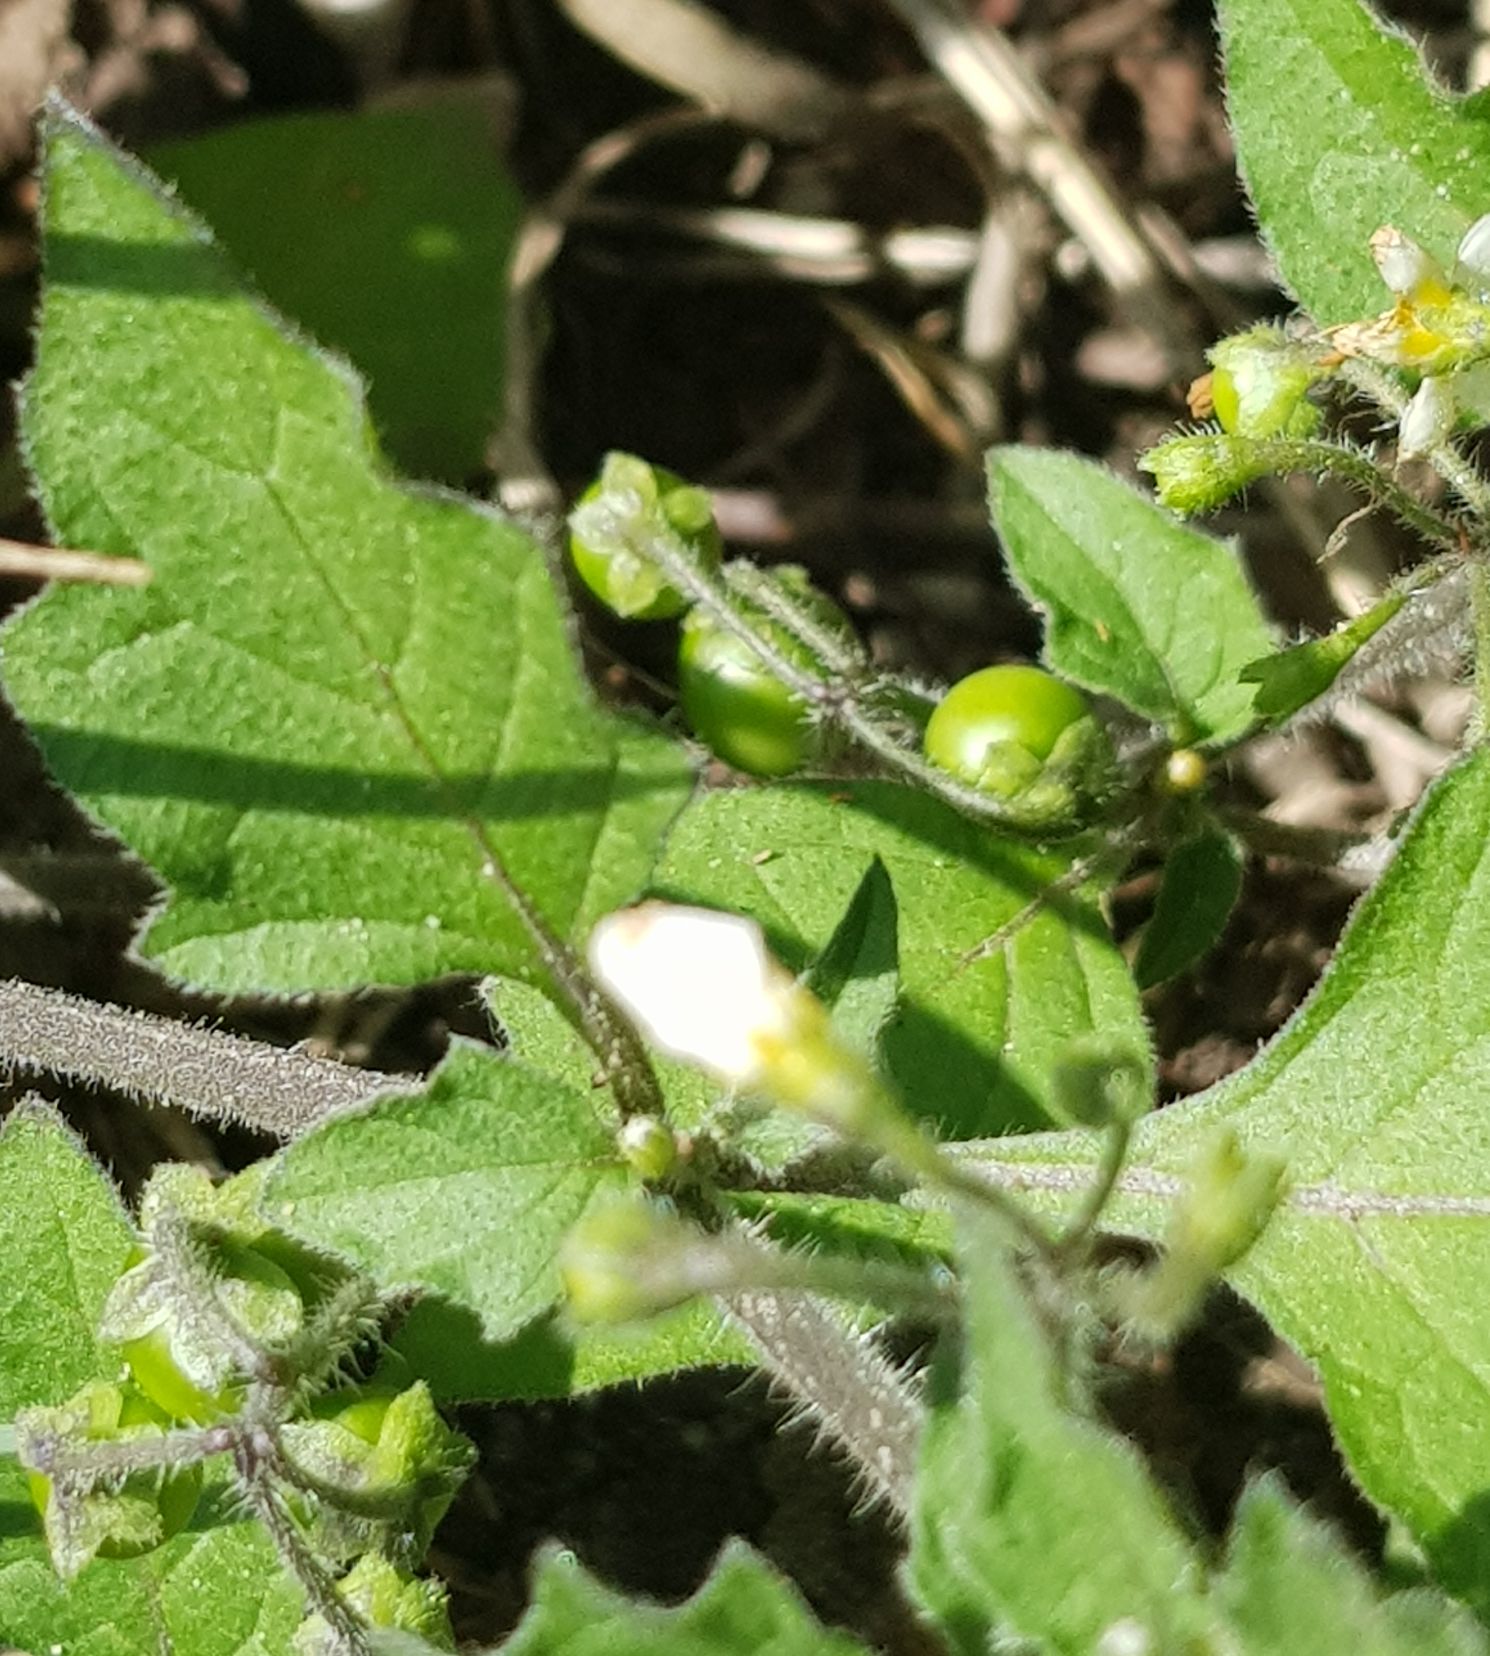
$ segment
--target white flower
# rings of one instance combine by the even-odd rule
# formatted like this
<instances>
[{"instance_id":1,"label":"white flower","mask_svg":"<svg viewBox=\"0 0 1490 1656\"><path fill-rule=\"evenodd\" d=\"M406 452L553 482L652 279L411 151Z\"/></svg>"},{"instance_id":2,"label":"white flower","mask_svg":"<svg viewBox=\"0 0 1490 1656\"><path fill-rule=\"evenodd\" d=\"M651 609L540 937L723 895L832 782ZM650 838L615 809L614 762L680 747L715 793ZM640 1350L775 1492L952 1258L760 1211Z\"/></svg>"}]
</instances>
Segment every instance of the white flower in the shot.
<instances>
[{"instance_id":1,"label":"white flower","mask_svg":"<svg viewBox=\"0 0 1490 1656\"><path fill-rule=\"evenodd\" d=\"M1423 380L1402 414L1399 429L1398 453L1402 458L1411 458L1424 455L1447 440L1455 425L1457 414L1455 398L1445 377L1432 376Z\"/></svg>"},{"instance_id":2,"label":"white flower","mask_svg":"<svg viewBox=\"0 0 1490 1656\"><path fill-rule=\"evenodd\" d=\"M1372 234L1369 245L1372 256L1388 288L1396 295L1415 298L1426 286L1446 287L1446 278L1437 261L1403 233L1392 226L1382 226Z\"/></svg>"},{"instance_id":3,"label":"white flower","mask_svg":"<svg viewBox=\"0 0 1490 1656\"><path fill-rule=\"evenodd\" d=\"M1464 234L1457 251L1457 263L1466 270L1481 279L1490 278L1490 213L1478 218Z\"/></svg>"},{"instance_id":4,"label":"white flower","mask_svg":"<svg viewBox=\"0 0 1490 1656\"><path fill-rule=\"evenodd\" d=\"M790 975L768 954L760 926L742 916L654 901L614 913L598 923L590 936L589 963L597 979L655 1045L671 1055L701 1065L737 1087L757 1083L762 1071L761 1038L784 1037L795 1028L802 993Z\"/></svg>"}]
</instances>

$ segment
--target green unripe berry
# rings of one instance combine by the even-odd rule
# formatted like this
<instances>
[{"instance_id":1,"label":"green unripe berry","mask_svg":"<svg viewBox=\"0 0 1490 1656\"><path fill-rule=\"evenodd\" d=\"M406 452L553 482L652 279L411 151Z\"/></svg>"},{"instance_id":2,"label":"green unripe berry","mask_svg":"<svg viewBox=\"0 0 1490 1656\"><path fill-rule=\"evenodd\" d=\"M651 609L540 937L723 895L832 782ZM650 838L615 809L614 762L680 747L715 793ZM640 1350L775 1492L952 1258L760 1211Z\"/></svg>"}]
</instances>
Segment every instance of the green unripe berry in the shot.
<instances>
[{"instance_id":1,"label":"green unripe berry","mask_svg":"<svg viewBox=\"0 0 1490 1656\"><path fill-rule=\"evenodd\" d=\"M927 758L959 780L1010 805L1012 819L1030 830L1069 828L1106 787L1112 758L1109 742L1080 691L1038 668L1011 664L981 669L954 685L932 713L922 739Z\"/></svg>"},{"instance_id":2,"label":"green unripe berry","mask_svg":"<svg viewBox=\"0 0 1490 1656\"><path fill-rule=\"evenodd\" d=\"M680 645L678 670L681 705L690 726L717 756L737 769L763 778L792 774L806 764L813 751L813 727L805 702L776 679L749 645L702 611L695 610L684 624ZM790 642L773 630L774 641L782 648Z\"/></svg>"},{"instance_id":3,"label":"green unripe berry","mask_svg":"<svg viewBox=\"0 0 1490 1656\"><path fill-rule=\"evenodd\" d=\"M1209 389L1215 415L1225 432L1257 438L1310 436L1319 425L1319 411L1308 399L1308 390L1322 373L1314 353L1288 338L1276 328L1263 326L1221 339L1208 354L1214 368Z\"/></svg>"},{"instance_id":4,"label":"green unripe berry","mask_svg":"<svg viewBox=\"0 0 1490 1656\"><path fill-rule=\"evenodd\" d=\"M573 566L586 587L607 607L624 618L640 620L668 619L682 614L691 602L645 555L647 536L659 534L678 539L706 572L719 568L723 543L714 519L709 495L666 469L618 452L606 457L600 476L582 495L573 516L569 550Z\"/></svg>"},{"instance_id":5,"label":"green unripe berry","mask_svg":"<svg viewBox=\"0 0 1490 1656\"><path fill-rule=\"evenodd\" d=\"M1063 731L1090 712L1080 692L1038 668L1012 664L989 667L969 675L951 689L932 713L924 737L927 756L941 767L976 787L985 779L989 748L1014 743L1038 760L1047 759Z\"/></svg>"},{"instance_id":6,"label":"green unripe berry","mask_svg":"<svg viewBox=\"0 0 1490 1656\"><path fill-rule=\"evenodd\" d=\"M141 1391L170 1418L207 1425L235 1413L242 1398L241 1376L234 1374L228 1355L200 1350L189 1356L181 1344L182 1333L168 1310L155 1309L148 1289L134 1287L138 1278L145 1283L156 1266L149 1247L138 1247L131 1256L130 1267L118 1281L106 1307L101 1333L118 1347ZM212 1241L217 1289L227 1310L246 1334L271 1346L283 1342L304 1322L305 1306L301 1288L289 1274L257 1247L228 1237Z\"/></svg>"},{"instance_id":7,"label":"green unripe berry","mask_svg":"<svg viewBox=\"0 0 1490 1656\"><path fill-rule=\"evenodd\" d=\"M701 607L687 616L680 640L678 673L681 705L691 727L716 755L737 769L762 778L792 774L823 756L824 734L815 723L803 698L780 682L750 644ZM833 601L812 586L804 571L796 566L777 566L766 574L791 604L803 611L825 632L839 636L847 647L856 644L850 623ZM736 594L736 609L781 656L817 677L824 672L809 648L752 601Z\"/></svg>"}]
</instances>

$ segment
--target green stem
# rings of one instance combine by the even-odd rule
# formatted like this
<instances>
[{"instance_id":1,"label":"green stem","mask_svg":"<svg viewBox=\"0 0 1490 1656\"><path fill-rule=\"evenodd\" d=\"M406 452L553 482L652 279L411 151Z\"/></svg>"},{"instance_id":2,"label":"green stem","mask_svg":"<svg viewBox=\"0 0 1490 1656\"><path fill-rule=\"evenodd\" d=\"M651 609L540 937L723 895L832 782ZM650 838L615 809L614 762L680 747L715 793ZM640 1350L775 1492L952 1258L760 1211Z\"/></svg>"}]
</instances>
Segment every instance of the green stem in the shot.
<instances>
[{"instance_id":1,"label":"green stem","mask_svg":"<svg viewBox=\"0 0 1490 1656\"><path fill-rule=\"evenodd\" d=\"M1301 472L1332 474L1353 485L1429 541L1450 550L1462 550L1462 536L1459 524L1428 507L1375 463L1369 453L1350 444L1311 439L1266 438L1249 440L1260 460L1265 460L1270 473Z\"/></svg>"},{"instance_id":2,"label":"green stem","mask_svg":"<svg viewBox=\"0 0 1490 1656\"><path fill-rule=\"evenodd\" d=\"M1070 1260L1084 1249L1114 1191L1126 1161L1132 1135L1132 1123L1120 1117L1109 1125L1102 1159L1097 1170L1097 1175L1082 1204L1056 1242L1056 1251L1064 1260Z\"/></svg>"},{"instance_id":3,"label":"green stem","mask_svg":"<svg viewBox=\"0 0 1490 1656\"><path fill-rule=\"evenodd\" d=\"M1425 458L1458 493L1479 520L1474 538L1481 542L1490 528L1490 481L1462 455L1450 439L1429 449ZM1410 400L1408 394L1394 376L1379 365L1361 358L1351 358L1340 368L1341 377L1399 421Z\"/></svg>"},{"instance_id":4,"label":"green stem","mask_svg":"<svg viewBox=\"0 0 1490 1656\"><path fill-rule=\"evenodd\" d=\"M839 725L862 747L882 761L886 769L912 781L971 818L1002 828L1046 838L1058 837L1046 822L1032 823L1016 806L959 782L906 747L859 704L852 685L840 679L825 679L792 659L769 639L762 637L734 605L726 581L700 568L678 536L654 529L632 536L635 555L655 563L675 586L690 597L750 648L776 679L827 720Z\"/></svg>"},{"instance_id":5,"label":"green stem","mask_svg":"<svg viewBox=\"0 0 1490 1656\"><path fill-rule=\"evenodd\" d=\"M826 626L803 605L795 601L781 585L748 560L738 560L726 566L724 572L727 585L761 609L800 642L834 674L851 682L858 682L863 678L867 664L861 650Z\"/></svg>"}]
</instances>

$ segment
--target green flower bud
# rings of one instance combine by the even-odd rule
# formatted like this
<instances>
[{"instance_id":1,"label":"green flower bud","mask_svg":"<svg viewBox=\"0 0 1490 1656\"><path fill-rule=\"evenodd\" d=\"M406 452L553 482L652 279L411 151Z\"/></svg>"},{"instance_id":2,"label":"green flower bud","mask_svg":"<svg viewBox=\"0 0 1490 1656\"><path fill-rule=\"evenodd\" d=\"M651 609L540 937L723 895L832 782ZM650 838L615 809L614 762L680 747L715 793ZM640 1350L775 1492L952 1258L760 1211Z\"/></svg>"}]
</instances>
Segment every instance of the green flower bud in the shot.
<instances>
[{"instance_id":1,"label":"green flower bud","mask_svg":"<svg viewBox=\"0 0 1490 1656\"><path fill-rule=\"evenodd\" d=\"M675 1168L679 1159L678 1146L673 1134L665 1125L654 1118L637 1116L626 1121L617 1134L617 1142L623 1158L640 1179L651 1182L663 1179Z\"/></svg>"},{"instance_id":2,"label":"green flower bud","mask_svg":"<svg viewBox=\"0 0 1490 1656\"><path fill-rule=\"evenodd\" d=\"M1203 432L1172 437L1145 452L1138 460L1139 468L1154 475L1157 496L1162 504L1181 515L1192 515L1214 510L1251 483L1270 473L1273 468L1252 439L1223 433Z\"/></svg>"},{"instance_id":3,"label":"green flower bud","mask_svg":"<svg viewBox=\"0 0 1490 1656\"><path fill-rule=\"evenodd\" d=\"M1271 1151L1243 1149L1234 1132L1226 1128L1212 1135L1191 1162L1186 1185L1173 1205L1159 1265L1132 1286L1125 1308L1138 1326L1166 1338L1179 1330L1193 1315L1212 1281L1238 1262L1256 1242L1287 1189L1285 1158Z\"/></svg>"},{"instance_id":4,"label":"green flower bud","mask_svg":"<svg viewBox=\"0 0 1490 1656\"><path fill-rule=\"evenodd\" d=\"M1152 1100L1147 1069L1141 1057L1129 1047L1098 1036L1090 1036L1072 1042L1056 1063L1053 1078L1058 1104L1072 1122L1097 1130L1116 1124L1131 1125L1150 1109Z\"/></svg>"},{"instance_id":5,"label":"green flower bud","mask_svg":"<svg viewBox=\"0 0 1490 1656\"><path fill-rule=\"evenodd\" d=\"M1455 396L1450 381L1443 376L1424 378L1399 419L1398 455L1404 459L1425 456L1446 441L1453 431L1458 415Z\"/></svg>"},{"instance_id":6,"label":"green flower bud","mask_svg":"<svg viewBox=\"0 0 1490 1656\"><path fill-rule=\"evenodd\" d=\"M446 1590L437 1580L414 1576L377 1552L364 1553L337 1585L337 1591L367 1627L376 1630L394 1630L415 1635L438 1650L455 1651L456 1644L449 1618ZM293 1637L292 1656L336 1656L345 1646L318 1614L307 1617Z\"/></svg>"},{"instance_id":7,"label":"green flower bud","mask_svg":"<svg viewBox=\"0 0 1490 1656\"><path fill-rule=\"evenodd\" d=\"M618 1200L597 1208L578 1222L568 1234L560 1250L560 1270L570 1316L582 1325L623 1323L649 1317L686 1301L709 1285L707 1276L708 1238L680 1218L645 1200Z\"/></svg>"}]
</instances>

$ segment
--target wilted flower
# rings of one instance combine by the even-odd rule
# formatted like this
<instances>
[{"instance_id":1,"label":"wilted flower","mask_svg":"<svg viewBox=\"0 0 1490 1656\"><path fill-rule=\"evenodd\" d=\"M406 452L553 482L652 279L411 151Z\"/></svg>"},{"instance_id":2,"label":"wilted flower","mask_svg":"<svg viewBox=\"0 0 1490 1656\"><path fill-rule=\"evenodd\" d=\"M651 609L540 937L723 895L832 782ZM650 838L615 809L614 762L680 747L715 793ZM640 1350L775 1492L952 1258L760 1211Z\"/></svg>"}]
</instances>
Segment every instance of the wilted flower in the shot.
<instances>
[{"instance_id":1,"label":"wilted flower","mask_svg":"<svg viewBox=\"0 0 1490 1656\"><path fill-rule=\"evenodd\" d=\"M1490 306L1458 280L1447 276L1438 261L1395 227L1383 226L1371 236L1371 254L1396 300L1391 309L1370 320L1345 324L1328 331L1333 346L1346 357L1361 357L1434 376L1454 372L1490 357ZM1483 218L1470 227L1461 241L1456 272L1481 272L1490 255L1490 224Z\"/></svg>"}]
</instances>

